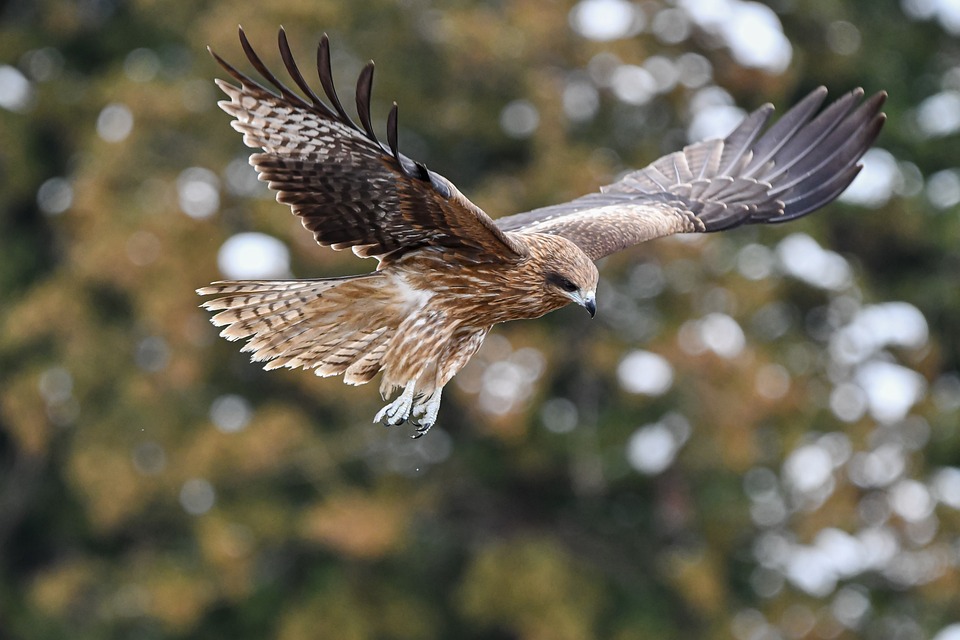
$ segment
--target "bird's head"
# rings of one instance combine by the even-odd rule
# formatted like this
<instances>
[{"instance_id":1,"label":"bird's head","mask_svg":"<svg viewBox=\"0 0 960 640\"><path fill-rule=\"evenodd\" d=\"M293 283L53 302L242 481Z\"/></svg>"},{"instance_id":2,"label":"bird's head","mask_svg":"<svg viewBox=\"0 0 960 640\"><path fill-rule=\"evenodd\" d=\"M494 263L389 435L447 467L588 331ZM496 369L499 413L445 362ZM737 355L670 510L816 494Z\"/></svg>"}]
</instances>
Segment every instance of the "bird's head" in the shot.
<instances>
[{"instance_id":1,"label":"bird's head","mask_svg":"<svg viewBox=\"0 0 960 640\"><path fill-rule=\"evenodd\" d=\"M570 242L562 238L556 238L570 245L570 250L552 254L545 265L544 274L545 285L552 294L562 296L582 306L594 317L596 313L596 293L599 277L598 271L594 263L578 248Z\"/></svg>"}]
</instances>

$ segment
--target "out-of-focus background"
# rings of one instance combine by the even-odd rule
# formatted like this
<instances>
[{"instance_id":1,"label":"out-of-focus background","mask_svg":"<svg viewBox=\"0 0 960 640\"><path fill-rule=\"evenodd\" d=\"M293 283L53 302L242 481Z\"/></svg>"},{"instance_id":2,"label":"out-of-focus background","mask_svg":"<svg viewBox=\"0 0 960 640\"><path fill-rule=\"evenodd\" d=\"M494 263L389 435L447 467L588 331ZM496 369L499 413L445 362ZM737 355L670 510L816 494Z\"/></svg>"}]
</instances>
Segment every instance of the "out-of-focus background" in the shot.
<instances>
[{"instance_id":1,"label":"out-of-focus background","mask_svg":"<svg viewBox=\"0 0 960 640\"><path fill-rule=\"evenodd\" d=\"M7 0L0 13L0 638L500 639L661 638L958 640L960 633L960 11L957 0L695 0L307 1ZM211 327L193 289L223 277L316 277L370 270L375 263L317 248L298 222L256 179L211 79L225 76L205 50L206 44L248 72L236 35L240 23L269 65L281 69L275 34L282 24L309 79L319 36L329 32L341 97L350 106L356 74L369 57L378 61L373 110L380 129L393 99L400 103L401 149L445 175L494 217L579 196L690 141L725 134L745 112L771 100L781 112L821 83L836 97L855 86L889 91L888 122L859 179L837 204L791 225L659 241L605 260L596 321L577 308L496 329L471 363L447 389L438 427L422 440L369 422L382 403L374 385L352 388L299 371L264 372Z\"/></svg>"}]
</instances>

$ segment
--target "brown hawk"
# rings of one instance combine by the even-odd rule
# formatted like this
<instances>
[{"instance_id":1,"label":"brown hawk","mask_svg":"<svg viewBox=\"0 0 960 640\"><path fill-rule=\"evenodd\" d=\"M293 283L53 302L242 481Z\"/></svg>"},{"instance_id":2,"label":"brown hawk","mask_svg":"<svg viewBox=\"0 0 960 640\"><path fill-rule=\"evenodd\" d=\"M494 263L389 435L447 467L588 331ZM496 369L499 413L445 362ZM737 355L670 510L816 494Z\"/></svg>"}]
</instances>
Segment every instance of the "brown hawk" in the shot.
<instances>
[{"instance_id":1,"label":"brown hawk","mask_svg":"<svg viewBox=\"0 0 960 640\"><path fill-rule=\"evenodd\" d=\"M348 116L334 89L327 36L318 43L318 72L326 103L312 89L296 66L282 28L278 44L285 68L302 95L282 84L261 61L240 29L240 41L248 60L272 88L264 87L212 54L240 86L216 81L230 99L219 103L249 147L260 149L249 160L282 203L288 204L320 245L379 259L377 270L361 276L306 280L215 282L197 293L218 296L202 305L217 312L211 320L228 340L249 339L243 349L268 369L282 367L312 369L319 376L343 375L346 384L364 384L382 371L381 392L384 397L402 390L374 419L394 426L413 419L421 436L436 422L443 386L468 362L495 323L535 318L575 301L594 316L598 273L593 261L635 244L670 234L720 231L744 224L785 222L805 215L836 199L860 171L858 161L874 141L884 121L882 92L862 102L863 90L849 92L814 117L827 95L825 88L815 90L764 132L774 107L767 104L747 116L728 137L693 144L590 194L569 202L492 220L445 178L398 152L396 103L388 115L386 145L375 135L370 115L373 62L362 69L355 92L359 125Z\"/></svg>"}]
</instances>

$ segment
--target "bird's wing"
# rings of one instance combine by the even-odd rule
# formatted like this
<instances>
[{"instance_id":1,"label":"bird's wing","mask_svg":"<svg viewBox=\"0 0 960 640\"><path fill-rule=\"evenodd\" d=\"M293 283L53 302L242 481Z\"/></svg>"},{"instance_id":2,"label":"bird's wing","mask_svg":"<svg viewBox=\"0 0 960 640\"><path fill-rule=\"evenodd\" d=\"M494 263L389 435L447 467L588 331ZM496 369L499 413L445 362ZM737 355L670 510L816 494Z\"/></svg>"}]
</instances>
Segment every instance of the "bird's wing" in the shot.
<instances>
[{"instance_id":1,"label":"bird's wing","mask_svg":"<svg viewBox=\"0 0 960 640\"><path fill-rule=\"evenodd\" d=\"M743 224L784 222L806 215L835 199L850 184L863 166L857 163L876 138L886 117L879 111L887 95L879 92L857 106L864 94L860 88L845 95L813 117L828 93L820 86L761 134L774 109L768 104L749 114L726 139L700 142L666 156L595 193L564 203L498 219L497 224L503 231L547 233L562 236L574 242L594 260L644 241L674 233L719 231Z\"/></svg>"},{"instance_id":2,"label":"bird's wing","mask_svg":"<svg viewBox=\"0 0 960 640\"><path fill-rule=\"evenodd\" d=\"M373 63L369 63L360 74L356 92L359 126L347 115L337 95L332 78L328 40L325 34L319 44L317 56L319 80L329 104L324 103L306 82L295 63L282 28L279 33L279 49L288 74L305 96L298 95L278 80L260 60L240 28L239 37L247 58L273 89L258 84L211 51L216 60L240 83L239 87L218 79L217 83L230 99L219 103L222 109L235 118L231 126L243 134L245 145L264 150L251 155L250 162L277 195L277 201L290 205L319 244L339 250L351 247L358 256L394 259L411 250L427 246L446 251L452 259L479 262L513 260L524 254L522 246L502 232L485 213L467 199L448 180L398 152L397 137L397 107L394 103L387 122L387 146L379 141L371 125L370 109Z\"/></svg>"}]
</instances>

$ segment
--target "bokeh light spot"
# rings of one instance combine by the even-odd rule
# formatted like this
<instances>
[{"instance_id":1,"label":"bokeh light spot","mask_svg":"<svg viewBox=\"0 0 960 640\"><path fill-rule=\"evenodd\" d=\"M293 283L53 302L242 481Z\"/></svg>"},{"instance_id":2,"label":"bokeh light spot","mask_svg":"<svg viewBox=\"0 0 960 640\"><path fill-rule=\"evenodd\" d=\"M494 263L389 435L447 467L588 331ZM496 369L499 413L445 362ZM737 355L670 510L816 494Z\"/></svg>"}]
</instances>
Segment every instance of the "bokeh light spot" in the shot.
<instances>
[{"instance_id":1,"label":"bokeh light spot","mask_svg":"<svg viewBox=\"0 0 960 640\"><path fill-rule=\"evenodd\" d=\"M32 106L34 99L34 92L32 84L17 68L5 64L0 66L0 107L15 112L25 112Z\"/></svg>"},{"instance_id":2,"label":"bokeh light spot","mask_svg":"<svg viewBox=\"0 0 960 640\"><path fill-rule=\"evenodd\" d=\"M177 179L177 188L179 204L182 211L192 218L201 219L210 218L220 207L220 181L215 173L207 169L199 167L191 167L181 172Z\"/></svg>"},{"instance_id":3,"label":"bokeh light spot","mask_svg":"<svg viewBox=\"0 0 960 640\"><path fill-rule=\"evenodd\" d=\"M232 433L242 431L249 422L252 416L252 408L249 402L241 396L234 394L228 394L216 398L211 405L210 412L210 418L218 430L225 433Z\"/></svg>"},{"instance_id":4,"label":"bokeh light spot","mask_svg":"<svg viewBox=\"0 0 960 640\"><path fill-rule=\"evenodd\" d=\"M638 350L630 353L622 359L617 369L618 378L622 388L631 393L658 396L667 392L673 384L673 369L667 360L660 355L646 351Z\"/></svg>"},{"instance_id":5,"label":"bokeh light spot","mask_svg":"<svg viewBox=\"0 0 960 640\"><path fill-rule=\"evenodd\" d=\"M230 237L220 248L217 261L220 272L228 279L267 279L288 277L290 260L289 251L284 243L269 235L257 232L243 232Z\"/></svg>"},{"instance_id":6,"label":"bokeh light spot","mask_svg":"<svg viewBox=\"0 0 960 640\"><path fill-rule=\"evenodd\" d=\"M519 139L527 138L534 134L540 124L540 115L536 107L528 100L519 99L508 103L500 113L500 124L502 129L508 136Z\"/></svg>"},{"instance_id":7,"label":"bokeh light spot","mask_svg":"<svg viewBox=\"0 0 960 640\"><path fill-rule=\"evenodd\" d=\"M580 35L585 38L597 41L608 41L624 38L642 31L645 24L644 15L637 6L627 0L581 0L571 10L569 14L569 21L572 28Z\"/></svg>"},{"instance_id":8,"label":"bokeh light spot","mask_svg":"<svg viewBox=\"0 0 960 640\"><path fill-rule=\"evenodd\" d=\"M186 512L192 515L197 516L205 514L214 506L216 498L215 490L210 482L202 478L194 478L186 481L182 486L179 496L180 504Z\"/></svg>"},{"instance_id":9,"label":"bokeh light spot","mask_svg":"<svg viewBox=\"0 0 960 640\"><path fill-rule=\"evenodd\" d=\"M54 177L43 182L37 192L37 203L39 208L44 214L52 216L61 214L68 210L72 205L74 196L74 190L69 180L59 177Z\"/></svg>"},{"instance_id":10,"label":"bokeh light spot","mask_svg":"<svg viewBox=\"0 0 960 640\"><path fill-rule=\"evenodd\" d=\"M115 143L121 142L129 136L132 131L134 123L133 114L126 105L118 103L111 103L103 108L97 118L96 129L99 136L106 142Z\"/></svg>"}]
</instances>

